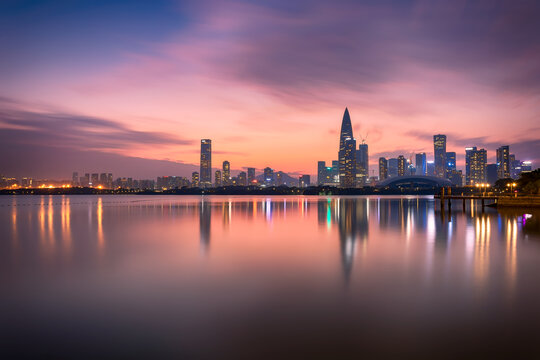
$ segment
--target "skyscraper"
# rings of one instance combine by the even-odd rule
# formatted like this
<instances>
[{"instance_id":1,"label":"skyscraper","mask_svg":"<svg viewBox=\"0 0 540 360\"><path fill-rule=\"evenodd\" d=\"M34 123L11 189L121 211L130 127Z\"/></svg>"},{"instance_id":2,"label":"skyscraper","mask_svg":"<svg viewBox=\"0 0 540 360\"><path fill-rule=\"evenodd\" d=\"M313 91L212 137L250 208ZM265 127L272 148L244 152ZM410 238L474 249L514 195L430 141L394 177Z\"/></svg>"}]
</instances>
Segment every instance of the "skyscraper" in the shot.
<instances>
[{"instance_id":1,"label":"skyscraper","mask_svg":"<svg viewBox=\"0 0 540 360\"><path fill-rule=\"evenodd\" d=\"M415 162L416 168L416 175L427 175L426 153L418 153L415 158L416 164Z\"/></svg>"},{"instance_id":2,"label":"skyscraper","mask_svg":"<svg viewBox=\"0 0 540 360\"><path fill-rule=\"evenodd\" d=\"M368 145L363 141L359 146L356 152L356 179L358 185L363 185L367 182L369 175L369 164Z\"/></svg>"},{"instance_id":3,"label":"skyscraper","mask_svg":"<svg viewBox=\"0 0 540 360\"><path fill-rule=\"evenodd\" d=\"M471 178L471 161L473 152L477 150L477 148L475 147L469 147L465 148L465 156L466 164L465 168L466 172L465 171L466 181L466 185L472 185Z\"/></svg>"},{"instance_id":4,"label":"skyscraper","mask_svg":"<svg viewBox=\"0 0 540 360\"><path fill-rule=\"evenodd\" d=\"M191 186L194 187L199 187L200 185L200 180L199 173L197 172L193 172L192 175L192 179Z\"/></svg>"},{"instance_id":5,"label":"skyscraper","mask_svg":"<svg viewBox=\"0 0 540 360\"><path fill-rule=\"evenodd\" d=\"M320 185L324 184L326 177L326 165L325 161L318 161L317 172L317 184Z\"/></svg>"},{"instance_id":6,"label":"skyscraper","mask_svg":"<svg viewBox=\"0 0 540 360\"><path fill-rule=\"evenodd\" d=\"M397 159L397 176L403 176L405 175L406 161L404 156L403 155L399 155Z\"/></svg>"},{"instance_id":7,"label":"skyscraper","mask_svg":"<svg viewBox=\"0 0 540 360\"><path fill-rule=\"evenodd\" d=\"M388 176L388 163L386 158L382 157L380 157L379 160L379 180L381 181L385 180Z\"/></svg>"},{"instance_id":8,"label":"skyscraper","mask_svg":"<svg viewBox=\"0 0 540 360\"><path fill-rule=\"evenodd\" d=\"M507 144L506 146L502 146L496 150L496 154L498 170L498 178L501 179L510 178L510 158L509 147Z\"/></svg>"},{"instance_id":9,"label":"skyscraper","mask_svg":"<svg viewBox=\"0 0 540 360\"><path fill-rule=\"evenodd\" d=\"M437 134L433 136L434 144L434 154L435 172L435 176L444 178L446 174L446 135Z\"/></svg>"},{"instance_id":10,"label":"skyscraper","mask_svg":"<svg viewBox=\"0 0 540 360\"><path fill-rule=\"evenodd\" d=\"M79 181L78 172L73 172L72 177L72 186L79 186Z\"/></svg>"},{"instance_id":11,"label":"skyscraper","mask_svg":"<svg viewBox=\"0 0 540 360\"><path fill-rule=\"evenodd\" d=\"M264 170L264 183L266 186L270 186L274 185L274 174L273 169L269 168L271 167L266 167Z\"/></svg>"},{"instance_id":12,"label":"skyscraper","mask_svg":"<svg viewBox=\"0 0 540 360\"><path fill-rule=\"evenodd\" d=\"M216 170L215 173L215 182L214 180L215 187L219 187L222 186L222 174L220 170Z\"/></svg>"},{"instance_id":13,"label":"skyscraper","mask_svg":"<svg viewBox=\"0 0 540 360\"><path fill-rule=\"evenodd\" d=\"M238 174L237 179L238 185L242 186L246 186L247 184L247 179L246 172L242 171Z\"/></svg>"},{"instance_id":14,"label":"skyscraper","mask_svg":"<svg viewBox=\"0 0 540 360\"><path fill-rule=\"evenodd\" d=\"M486 169L487 163L487 151L484 149L477 150L475 146L474 148L467 148L466 153L466 168L469 172L467 178L468 185L474 185L478 183L487 183L487 173Z\"/></svg>"},{"instance_id":15,"label":"skyscraper","mask_svg":"<svg viewBox=\"0 0 540 360\"><path fill-rule=\"evenodd\" d=\"M456 153L454 152L447 152L446 155L446 176L449 180L450 179L450 175L452 172L457 170L456 165Z\"/></svg>"},{"instance_id":16,"label":"skyscraper","mask_svg":"<svg viewBox=\"0 0 540 360\"><path fill-rule=\"evenodd\" d=\"M299 179L299 187L303 188L304 187L309 187L310 185L310 175L301 175Z\"/></svg>"},{"instance_id":17,"label":"skyscraper","mask_svg":"<svg viewBox=\"0 0 540 360\"><path fill-rule=\"evenodd\" d=\"M487 182L491 185L494 185L498 178L497 164L487 164L486 169L486 178Z\"/></svg>"},{"instance_id":18,"label":"skyscraper","mask_svg":"<svg viewBox=\"0 0 540 360\"><path fill-rule=\"evenodd\" d=\"M346 107L343 117L341 127L338 157L339 165L339 178L341 187L354 187L356 165L355 156L356 142L353 136L353 132L349 113Z\"/></svg>"},{"instance_id":19,"label":"skyscraper","mask_svg":"<svg viewBox=\"0 0 540 360\"><path fill-rule=\"evenodd\" d=\"M390 158L392 159L388 159L388 177L394 177L398 176L398 159L396 158Z\"/></svg>"},{"instance_id":20,"label":"skyscraper","mask_svg":"<svg viewBox=\"0 0 540 360\"><path fill-rule=\"evenodd\" d=\"M230 185L230 178L231 180L230 171L230 165L229 161L224 161L222 165L222 184L225 186Z\"/></svg>"},{"instance_id":21,"label":"skyscraper","mask_svg":"<svg viewBox=\"0 0 540 360\"><path fill-rule=\"evenodd\" d=\"M248 185L253 185L255 180L255 168L248 168L247 171L247 177Z\"/></svg>"},{"instance_id":22,"label":"skyscraper","mask_svg":"<svg viewBox=\"0 0 540 360\"><path fill-rule=\"evenodd\" d=\"M212 184L212 179L211 148L211 139L201 139L200 166L200 187L210 187Z\"/></svg>"}]
</instances>

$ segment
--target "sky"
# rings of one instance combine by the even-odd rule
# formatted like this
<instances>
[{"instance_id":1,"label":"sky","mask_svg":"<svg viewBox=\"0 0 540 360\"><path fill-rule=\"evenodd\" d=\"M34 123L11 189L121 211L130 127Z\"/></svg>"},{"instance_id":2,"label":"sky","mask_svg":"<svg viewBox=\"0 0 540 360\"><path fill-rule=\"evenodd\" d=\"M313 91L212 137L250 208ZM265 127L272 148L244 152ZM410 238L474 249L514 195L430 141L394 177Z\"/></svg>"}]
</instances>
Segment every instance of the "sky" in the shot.
<instances>
[{"instance_id":1,"label":"sky","mask_svg":"<svg viewBox=\"0 0 540 360\"><path fill-rule=\"evenodd\" d=\"M227 159L235 172L247 167L269 167L294 174L315 174L318 160L337 160L340 127L344 109L348 106L357 143L364 139L369 146L371 174L377 175L377 158L426 152L433 159L433 134L447 134L447 150L458 153L458 168L463 168L465 147L474 146L488 150L488 161L495 162L495 148L507 144L520 160L532 160L535 168L540 160L540 1L319 1L262 0L254 1L94 0L66 1L1 0L0 11L0 173L11 176L70 178L72 172L111 172L121 177L152 178L163 175L188 175L199 167L200 138L212 139L214 168Z\"/></svg>"}]
</instances>

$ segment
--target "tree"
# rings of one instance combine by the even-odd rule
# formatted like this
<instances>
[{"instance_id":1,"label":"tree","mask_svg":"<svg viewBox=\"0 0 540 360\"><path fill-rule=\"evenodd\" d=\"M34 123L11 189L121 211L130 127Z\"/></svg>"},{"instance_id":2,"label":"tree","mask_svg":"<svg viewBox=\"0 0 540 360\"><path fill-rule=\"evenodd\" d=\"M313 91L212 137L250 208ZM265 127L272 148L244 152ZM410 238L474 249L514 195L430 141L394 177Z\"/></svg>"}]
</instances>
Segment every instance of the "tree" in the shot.
<instances>
[{"instance_id":1,"label":"tree","mask_svg":"<svg viewBox=\"0 0 540 360\"><path fill-rule=\"evenodd\" d=\"M540 168L530 172L522 173L520 177L517 182L519 188L522 192L530 194L540 195Z\"/></svg>"}]
</instances>

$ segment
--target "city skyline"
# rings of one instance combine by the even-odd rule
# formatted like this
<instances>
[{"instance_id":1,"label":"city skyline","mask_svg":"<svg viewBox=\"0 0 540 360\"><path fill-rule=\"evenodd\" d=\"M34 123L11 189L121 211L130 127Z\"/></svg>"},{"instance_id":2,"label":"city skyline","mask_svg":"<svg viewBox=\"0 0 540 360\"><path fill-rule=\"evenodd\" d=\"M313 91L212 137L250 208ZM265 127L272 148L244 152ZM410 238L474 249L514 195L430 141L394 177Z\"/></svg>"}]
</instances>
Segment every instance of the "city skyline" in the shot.
<instances>
[{"instance_id":1,"label":"city skyline","mask_svg":"<svg viewBox=\"0 0 540 360\"><path fill-rule=\"evenodd\" d=\"M536 124L539 88L537 78L540 53L537 48L539 5L530 2L511 8L505 3L459 5L391 2L385 4L309 2L290 5L277 1L273 5L238 1L225 6L216 2L137 2L124 3L98 1L83 5L44 1L37 3L4 2L0 6L0 24L11 36L0 39L4 55L0 64L0 150L4 156L0 167L3 173L21 176L68 178L74 168L146 177L180 173L186 177L199 167L198 141L203 138L213 139L214 147L213 160L217 164L229 159L233 171L246 171L238 165L263 169L267 166L293 174L316 174L313 162L319 159L333 160L337 116L346 105L354 114L354 134L370 146L370 173L378 168L378 158L426 152L432 158L432 135L446 134L447 148L455 150L458 170L465 167L464 147L475 146L488 150L488 164L496 161L496 149L506 144L522 159L540 163L540 129Z\"/></svg>"}]
</instances>

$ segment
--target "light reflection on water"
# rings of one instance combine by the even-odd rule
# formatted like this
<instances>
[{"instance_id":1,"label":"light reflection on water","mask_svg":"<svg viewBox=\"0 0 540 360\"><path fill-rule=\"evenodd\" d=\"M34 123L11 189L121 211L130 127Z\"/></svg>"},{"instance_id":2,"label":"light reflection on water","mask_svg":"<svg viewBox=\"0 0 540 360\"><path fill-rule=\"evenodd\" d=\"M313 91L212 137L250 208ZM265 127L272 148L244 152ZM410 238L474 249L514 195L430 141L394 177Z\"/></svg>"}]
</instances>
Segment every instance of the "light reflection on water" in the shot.
<instances>
[{"instance_id":1,"label":"light reflection on water","mask_svg":"<svg viewBox=\"0 0 540 360\"><path fill-rule=\"evenodd\" d=\"M447 343L458 342L474 354L483 354L478 341L489 341L496 354L515 353L517 345L527 355L534 351L526 336L536 333L539 316L530 314L540 301L540 286L535 279L540 269L539 210L484 210L473 202L441 212L430 197L276 197L75 196L7 197L0 198L0 256L2 307L11 311L0 327L4 349L36 355L40 352L18 347L19 342L35 342L50 354L78 357L89 339L113 338L92 349L89 357L115 354L121 356L137 351L198 357L235 356L279 357L348 355L421 356L441 351L453 354ZM505 333L504 341L496 341Z\"/></svg>"}]
</instances>

